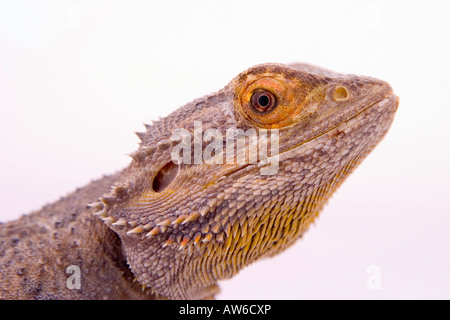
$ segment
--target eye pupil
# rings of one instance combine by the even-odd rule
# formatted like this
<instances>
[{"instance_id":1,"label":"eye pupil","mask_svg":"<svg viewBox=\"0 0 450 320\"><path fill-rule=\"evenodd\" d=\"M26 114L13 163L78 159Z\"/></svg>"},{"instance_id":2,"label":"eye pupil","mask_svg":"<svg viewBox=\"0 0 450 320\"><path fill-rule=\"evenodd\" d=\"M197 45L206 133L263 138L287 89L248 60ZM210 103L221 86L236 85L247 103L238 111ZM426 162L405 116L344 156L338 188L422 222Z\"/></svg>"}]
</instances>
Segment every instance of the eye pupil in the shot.
<instances>
[{"instance_id":1,"label":"eye pupil","mask_svg":"<svg viewBox=\"0 0 450 320\"><path fill-rule=\"evenodd\" d=\"M260 106L265 107L267 107L269 105L270 99L268 96L263 94L264 95L262 95L258 98L258 102Z\"/></svg>"},{"instance_id":2,"label":"eye pupil","mask_svg":"<svg viewBox=\"0 0 450 320\"><path fill-rule=\"evenodd\" d=\"M251 98L251 106L253 110L259 113L268 113L272 111L277 105L277 100L274 94L273 95L270 91L262 90L258 90L253 93L253 94Z\"/></svg>"}]
</instances>

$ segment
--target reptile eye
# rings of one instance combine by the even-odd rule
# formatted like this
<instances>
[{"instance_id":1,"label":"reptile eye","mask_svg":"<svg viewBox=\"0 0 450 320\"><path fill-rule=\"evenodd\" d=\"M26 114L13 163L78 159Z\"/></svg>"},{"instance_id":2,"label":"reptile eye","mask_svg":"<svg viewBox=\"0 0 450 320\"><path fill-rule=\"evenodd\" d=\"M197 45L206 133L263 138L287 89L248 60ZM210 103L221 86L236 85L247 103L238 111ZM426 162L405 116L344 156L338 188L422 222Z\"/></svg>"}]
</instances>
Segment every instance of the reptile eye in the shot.
<instances>
[{"instance_id":1,"label":"reptile eye","mask_svg":"<svg viewBox=\"0 0 450 320\"><path fill-rule=\"evenodd\" d=\"M299 91L295 88L291 90L292 85L290 81L281 76L279 79L275 76L268 76L254 78L248 79L249 83L242 84L237 87L236 96L239 100L237 106L245 118L257 127L269 128L275 128L284 123L286 119L292 116L299 104L296 100Z\"/></svg>"},{"instance_id":2,"label":"reptile eye","mask_svg":"<svg viewBox=\"0 0 450 320\"><path fill-rule=\"evenodd\" d=\"M264 90L259 90L254 92L251 98L251 106L255 112L262 113L262 114L271 112L272 110L276 108L277 104L277 100L274 94L273 95L270 91Z\"/></svg>"}]
</instances>

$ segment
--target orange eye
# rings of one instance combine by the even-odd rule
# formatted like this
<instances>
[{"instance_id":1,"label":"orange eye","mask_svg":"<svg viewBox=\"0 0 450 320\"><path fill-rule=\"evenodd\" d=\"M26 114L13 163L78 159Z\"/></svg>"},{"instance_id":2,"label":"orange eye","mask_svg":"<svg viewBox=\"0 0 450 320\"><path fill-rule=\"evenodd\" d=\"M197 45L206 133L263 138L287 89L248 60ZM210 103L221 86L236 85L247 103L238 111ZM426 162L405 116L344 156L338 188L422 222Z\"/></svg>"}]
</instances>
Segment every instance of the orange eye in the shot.
<instances>
[{"instance_id":1,"label":"orange eye","mask_svg":"<svg viewBox=\"0 0 450 320\"><path fill-rule=\"evenodd\" d=\"M242 88L240 95L240 107L245 117L251 122L263 127L277 127L280 122L281 122L291 115L296 106L295 102L289 100L289 93L284 82L273 77L266 76L249 83L246 87Z\"/></svg>"},{"instance_id":2,"label":"orange eye","mask_svg":"<svg viewBox=\"0 0 450 320\"><path fill-rule=\"evenodd\" d=\"M269 91L265 90L257 90L252 94L251 101L251 106L255 112L258 112L262 114L268 113L274 110L277 106L277 100L276 96Z\"/></svg>"},{"instance_id":3,"label":"orange eye","mask_svg":"<svg viewBox=\"0 0 450 320\"><path fill-rule=\"evenodd\" d=\"M233 91L233 99L235 111L239 114L251 125L258 128L283 128L294 124L307 118L319 105L313 101L319 95L321 98L324 94L319 82L312 82L309 75L298 73L292 69L283 67L279 65L272 65L265 67L261 67L257 66L241 74L230 83Z\"/></svg>"}]
</instances>

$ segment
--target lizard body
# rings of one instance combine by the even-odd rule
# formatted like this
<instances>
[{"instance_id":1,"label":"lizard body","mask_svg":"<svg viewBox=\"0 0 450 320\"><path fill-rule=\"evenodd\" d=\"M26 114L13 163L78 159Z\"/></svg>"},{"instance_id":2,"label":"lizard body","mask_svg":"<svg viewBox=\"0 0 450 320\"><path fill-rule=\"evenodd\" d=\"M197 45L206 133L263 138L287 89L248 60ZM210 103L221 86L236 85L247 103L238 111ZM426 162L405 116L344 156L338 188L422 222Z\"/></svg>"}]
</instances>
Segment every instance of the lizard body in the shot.
<instances>
[{"instance_id":1,"label":"lizard body","mask_svg":"<svg viewBox=\"0 0 450 320\"><path fill-rule=\"evenodd\" d=\"M370 77L341 74L306 64L262 64L242 72L220 91L189 103L162 119L146 126L146 132L136 133L142 141L129 166L120 172L93 182L56 202L20 219L0 225L0 297L31 299L196 299L211 298L218 292L217 281L234 276L240 269L262 257L275 255L296 241L306 230L335 190L387 133L398 105L398 98L387 83ZM173 161L174 148L183 147L177 151L197 150L196 127L199 121L209 138L200 137L200 147L211 155L209 164L201 155L184 152L182 160ZM268 134L277 140L253 140L250 136L231 144L232 137L225 134L229 129ZM81 269L81 288L72 290L67 287L67 267L74 265ZM253 155L259 155L264 146L280 152L254 162L250 161ZM235 161L235 154L246 148L257 151L244 153L244 162ZM175 128L194 137L174 135Z\"/></svg>"}]
</instances>

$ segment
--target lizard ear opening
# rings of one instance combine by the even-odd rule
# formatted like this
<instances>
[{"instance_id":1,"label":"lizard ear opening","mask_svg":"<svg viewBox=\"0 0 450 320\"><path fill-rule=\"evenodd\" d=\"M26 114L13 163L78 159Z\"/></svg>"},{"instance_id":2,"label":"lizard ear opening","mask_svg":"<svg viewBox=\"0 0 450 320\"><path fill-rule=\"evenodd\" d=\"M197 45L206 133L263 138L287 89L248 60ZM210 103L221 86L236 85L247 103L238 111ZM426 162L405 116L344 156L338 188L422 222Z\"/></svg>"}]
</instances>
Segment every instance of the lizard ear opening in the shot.
<instances>
[{"instance_id":1,"label":"lizard ear opening","mask_svg":"<svg viewBox=\"0 0 450 320\"><path fill-rule=\"evenodd\" d=\"M179 166L170 161L160 169L154 178L152 186L154 191L159 193L163 191L166 187L170 185L177 175Z\"/></svg>"},{"instance_id":2,"label":"lizard ear opening","mask_svg":"<svg viewBox=\"0 0 450 320\"><path fill-rule=\"evenodd\" d=\"M348 96L349 98L349 94L348 89L342 86L338 86L337 88L336 86L333 96L333 98L338 101L342 101L347 100Z\"/></svg>"}]
</instances>

